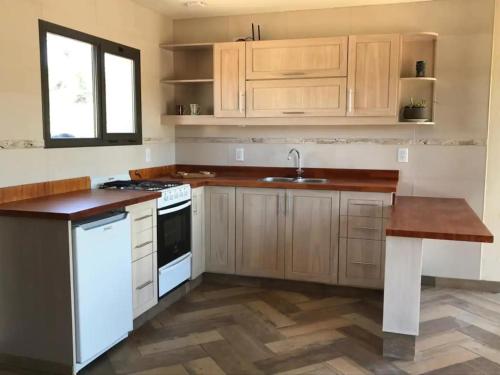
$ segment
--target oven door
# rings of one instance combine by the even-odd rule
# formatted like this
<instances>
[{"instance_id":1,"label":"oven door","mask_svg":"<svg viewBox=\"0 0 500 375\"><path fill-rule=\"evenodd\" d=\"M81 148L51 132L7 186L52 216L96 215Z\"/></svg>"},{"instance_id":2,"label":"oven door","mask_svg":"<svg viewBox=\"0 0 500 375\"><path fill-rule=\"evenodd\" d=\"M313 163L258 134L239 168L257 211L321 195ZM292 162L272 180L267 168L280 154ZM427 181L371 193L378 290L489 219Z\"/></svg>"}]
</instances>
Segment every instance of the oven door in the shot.
<instances>
[{"instance_id":1,"label":"oven door","mask_svg":"<svg viewBox=\"0 0 500 375\"><path fill-rule=\"evenodd\" d=\"M157 250L158 264L159 269L176 259L191 251L191 201L187 201L174 206L158 210L157 223L157 232L158 246Z\"/></svg>"}]
</instances>

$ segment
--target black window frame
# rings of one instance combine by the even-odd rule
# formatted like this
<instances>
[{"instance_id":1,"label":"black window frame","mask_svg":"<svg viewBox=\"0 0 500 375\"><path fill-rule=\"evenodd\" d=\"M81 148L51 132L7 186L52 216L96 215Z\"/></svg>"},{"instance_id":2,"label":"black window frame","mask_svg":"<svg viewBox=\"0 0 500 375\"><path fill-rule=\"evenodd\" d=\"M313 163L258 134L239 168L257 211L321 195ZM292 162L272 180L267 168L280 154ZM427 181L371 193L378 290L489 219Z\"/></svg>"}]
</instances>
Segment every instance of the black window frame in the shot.
<instances>
[{"instance_id":1,"label":"black window frame","mask_svg":"<svg viewBox=\"0 0 500 375\"><path fill-rule=\"evenodd\" d=\"M126 145L142 145L142 139L141 79L140 50L62 26L39 19L39 30L42 100L43 131L46 148L84 147ZM50 132L50 105L48 75L47 44L47 33L59 35L93 45L93 59L95 76L96 116L96 138L52 138ZM106 116L106 89L105 85L104 60L105 53L127 58L134 62L134 79L135 91L134 95L135 105L135 133L107 133Z\"/></svg>"}]
</instances>

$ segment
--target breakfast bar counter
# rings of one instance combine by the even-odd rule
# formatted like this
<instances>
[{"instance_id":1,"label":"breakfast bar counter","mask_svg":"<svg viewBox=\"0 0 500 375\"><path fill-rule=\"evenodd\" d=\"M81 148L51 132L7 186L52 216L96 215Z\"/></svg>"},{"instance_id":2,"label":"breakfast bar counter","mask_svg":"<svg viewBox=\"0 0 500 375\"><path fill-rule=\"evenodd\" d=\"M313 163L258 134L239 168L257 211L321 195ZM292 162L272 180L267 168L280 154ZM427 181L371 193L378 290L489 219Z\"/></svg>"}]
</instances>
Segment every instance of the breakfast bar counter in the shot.
<instances>
[{"instance_id":1,"label":"breakfast bar counter","mask_svg":"<svg viewBox=\"0 0 500 375\"><path fill-rule=\"evenodd\" d=\"M464 199L446 198L412 197L401 196L396 198L392 211L391 218L386 228L386 250L384 292L383 326L384 338L383 352L385 357L407 360L413 360L415 353L415 341L419 333L421 281L423 252L423 242L427 240L445 240L493 243L493 235L474 212Z\"/></svg>"}]
</instances>

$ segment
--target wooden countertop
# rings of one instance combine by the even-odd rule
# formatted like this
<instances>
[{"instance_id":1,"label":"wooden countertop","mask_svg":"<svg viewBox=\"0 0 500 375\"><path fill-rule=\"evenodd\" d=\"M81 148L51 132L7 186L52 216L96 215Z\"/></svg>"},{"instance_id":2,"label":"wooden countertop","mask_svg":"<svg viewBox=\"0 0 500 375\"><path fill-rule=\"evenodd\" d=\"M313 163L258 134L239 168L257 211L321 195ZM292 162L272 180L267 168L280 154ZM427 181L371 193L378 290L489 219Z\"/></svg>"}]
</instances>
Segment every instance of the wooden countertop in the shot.
<instances>
[{"instance_id":1,"label":"wooden countertop","mask_svg":"<svg viewBox=\"0 0 500 375\"><path fill-rule=\"evenodd\" d=\"M122 208L128 205L134 204L158 198L162 195L157 192L144 191L116 190L108 190L91 189L47 196L31 199L20 200L2 204L0 206L0 215L34 217L65 220L79 220L104 213L111 210Z\"/></svg>"},{"instance_id":2,"label":"wooden countertop","mask_svg":"<svg viewBox=\"0 0 500 375\"><path fill-rule=\"evenodd\" d=\"M392 209L392 216L386 228L386 235L391 236L450 240L459 241L480 242L493 243L493 235L483 223L464 199L450 198L439 198L417 197L400 196L396 198L395 204Z\"/></svg>"},{"instance_id":3,"label":"wooden countertop","mask_svg":"<svg viewBox=\"0 0 500 375\"><path fill-rule=\"evenodd\" d=\"M325 183L305 183L283 182L265 182L255 177L233 177L225 176L209 178L200 178L188 179L176 178L165 176L167 177L158 177L154 180L167 181L176 181L188 184L193 188L204 186L232 186L239 187L262 188L302 189L319 190L354 191L369 192L384 192L391 193L396 191L398 180L363 178L346 178L346 177L331 179Z\"/></svg>"},{"instance_id":4,"label":"wooden countertop","mask_svg":"<svg viewBox=\"0 0 500 375\"><path fill-rule=\"evenodd\" d=\"M396 192L399 176L399 171L393 170L334 169L330 168L304 168L304 177L311 178L324 178L330 180L326 183L315 183L271 182L264 182L259 179L267 176L284 177L296 177L295 168L281 167L241 166L175 165L174 166L158 167L129 171L132 179L144 179L170 181L176 181L189 184L194 188L201 186L226 186L268 188L327 190L374 192ZM218 175L214 178L200 178L190 179L173 177L175 171L198 172L203 170L214 172Z\"/></svg>"}]
</instances>

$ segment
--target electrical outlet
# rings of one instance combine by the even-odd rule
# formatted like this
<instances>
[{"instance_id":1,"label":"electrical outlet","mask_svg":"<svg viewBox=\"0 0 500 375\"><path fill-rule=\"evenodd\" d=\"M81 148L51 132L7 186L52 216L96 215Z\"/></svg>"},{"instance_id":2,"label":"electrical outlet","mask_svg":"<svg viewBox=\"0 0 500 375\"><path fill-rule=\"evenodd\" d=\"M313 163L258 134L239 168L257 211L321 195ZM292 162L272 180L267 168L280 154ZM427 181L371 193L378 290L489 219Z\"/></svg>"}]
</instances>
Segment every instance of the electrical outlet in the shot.
<instances>
[{"instance_id":1,"label":"electrical outlet","mask_svg":"<svg viewBox=\"0 0 500 375\"><path fill-rule=\"evenodd\" d=\"M150 163L152 159L151 154L151 150L150 148L146 148L145 151L145 161L148 163Z\"/></svg>"},{"instance_id":2,"label":"electrical outlet","mask_svg":"<svg viewBox=\"0 0 500 375\"><path fill-rule=\"evenodd\" d=\"M236 161L244 161L244 148L236 148L235 153L235 157Z\"/></svg>"},{"instance_id":3,"label":"electrical outlet","mask_svg":"<svg viewBox=\"0 0 500 375\"><path fill-rule=\"evenodd\" d=\"M408 163L408 158L409 160L408 153L408 148L399 148L398 151L398 162L403 163Z\"/></svg>"}]
</instances>

